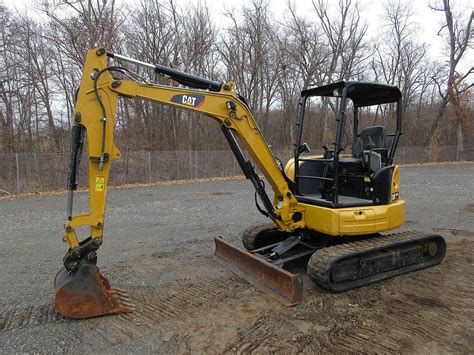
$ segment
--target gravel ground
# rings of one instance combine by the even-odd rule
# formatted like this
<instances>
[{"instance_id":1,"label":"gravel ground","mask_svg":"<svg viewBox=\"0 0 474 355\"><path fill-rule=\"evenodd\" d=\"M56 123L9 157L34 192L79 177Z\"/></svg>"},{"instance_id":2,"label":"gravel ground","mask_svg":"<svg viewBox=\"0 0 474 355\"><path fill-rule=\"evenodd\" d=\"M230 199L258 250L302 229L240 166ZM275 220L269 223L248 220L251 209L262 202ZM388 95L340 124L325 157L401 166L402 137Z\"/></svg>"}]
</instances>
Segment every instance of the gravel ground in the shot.
<instances>
[{"instance_id":1,"label":"gravel ground","mask_svg":"<svg viewBox=\"0 0 474 355\"><path fill-rule=\"evenodd\" d=\"M451 278L439 273L444 268L467 277L472 274L472 259L465 259L464 252L474 251L474 164L411 167L402 169L402 198L407 200L407 222L403 229L435 231L445 236L449 243L447 261L440 266L414 275L432 275L431 286L445 280L439 287L440 297L434 299L420 296L418 285L427 280L421 276L407 276L340 295L327 294L307 282L307 299L303 305L288 309L276 305L212 260L212 237L221 235L228 240L236 240L240 232L249 225L266 221L254 207L252 185L244 180L206 182L133 188L109 191L105 239L99 255L101 269L114 285L127 289L138 305L135 315L105 317L84 321L68 321L57 315L52 308L53 279L60 266L66 246L61 240L65 215L66 195L27 197L0 201L0 285L0 352L64 351L121 352L139 351L180 352L200 351L215 352L240 352L285 350L313 351L368 350L358 343L369 342L384 323L382 317L398 306L397 299L406 300L407 293L399 294L406 284L412 284L413 308L399 310L428 318L436 326L438 320L448 316L444 307L457 303L451 299L472 291L472 280L467 279L466 286L452 285L444 292ZM453 327L445 329L447 343L440 334L421 329L421 340L408 328L403 339L395 333L382 348L373 342L374 351L440 352L473 352L473 301L459 298L459 305L452 309ZM76 195L76 211L87 209L87 195L82 193ZM353 342L333 341L325 335L338 334L340 340L351 334L358 334ZM183 304L175 300L182 294L190 294ZM319 301L321 305L315 317L309 315ZM431 313L423 313L427 302L431 304ZM354 333L354 327L368 329L361 333ZM382 312L379 318L373 318L374 312ZM422 341L423 334L429 337L428 341ZM225 316L227 309L234 310Z\"/></svg>"}]
</instances>

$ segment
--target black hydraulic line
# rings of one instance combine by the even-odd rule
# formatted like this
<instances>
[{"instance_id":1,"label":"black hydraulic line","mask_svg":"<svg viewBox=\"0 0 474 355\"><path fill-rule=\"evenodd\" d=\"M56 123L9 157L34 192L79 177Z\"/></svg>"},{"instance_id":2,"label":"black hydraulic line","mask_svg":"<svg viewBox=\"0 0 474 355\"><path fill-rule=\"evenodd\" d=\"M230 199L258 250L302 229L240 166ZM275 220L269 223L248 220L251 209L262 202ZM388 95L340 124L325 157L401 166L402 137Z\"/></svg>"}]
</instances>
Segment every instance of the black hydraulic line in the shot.
<instances>
[{"instance_id":1,"label":"black hydraulic line","mask_svg":"<svg viewBox=\"0 0 474 355\"><path fill-rule=\"evenodd\" d=\"M152 64L144 62L115 53L107 52L108 57L131 63L145 67L153 69L155 73L167 76L181 84L189 87L217 92L221 90L223 84L222 83L197 76L175 69L158 64Z\"/></svg>"},{"instance_id":2,"label":"black hydraulic line","mask_svg":"<svg viewBox=\"0 0 474 355\"><path fill-rule=\"evenodd\" d=\"M84 139L85 127L79 124L75 124L72 128L71 133L71 142L70 155L67 188L69 191L68 198L67 213L67 217L69 221L72 218L73 194L77 187L77 176L81 158Z\"/></svg>"},{"instance_id":3,"label":"black hydraulic line","mask_svg":"<svg viewBox=\"0 0 474 355\"><path fill-rule=\"evenodd\" d=\"M247 166L247 162L248 162L245 158L242 151L235 138L231 130L223 125L221 125L221 129L225 137L228 142L231 149L246 178L247 179L251 179L251 176L249 170Z\"/></svg>"},{"instance_id":4,"label":"black hydraulic line","mask_svg":"<svg viewBox=\"0 0 474 355\"><path fill-rule=\"evenodd\" d=\"M100 105L103 115L102 121L103 123L102 141L101 148L101 155L99 159L99 170L102 170L105 162L107 160L105 152L105 142L107 122L107 117L105 107L99 94L97 86L97 82L99 78L104 72L109 71L116 71L120 72L127 71L126 67L118 66L111 66L105 68L101 70L95 75L94 80L94 91L97 99Z\"/></svg>"},{"instance_id":5,"label":"black hydraulic line","mask_svg":"<svg viewBox=\"0 0 474 355\"><path fill-rule=\"evenodd\" d=\"M77 172L80 162L82 150L84 139L84 126L78 124L74 124L71 131L71 139L70 160L69 165L68 184L67 186L68 190L76 190L77 186Z\"/></svg>"},{"instance_id":6,"label":"black hydraulic line","mask_svg":"<svg viewBox=\"0 0 474 355\"><path fill-rule=\"evenodd\" d=\"M230 129L223 125L220 126L224 135L246 178L250 180L253 184L256 192L260 198L265 209L264 211L258 204L256 199L257 209L264 215L273 219L279 219L279 217L275 214L273 206L266 192L264 182L260 178L251 162L247 159L245 157L233 133Z\"/></svg>"},{"instance_id":7,"label":"black hydraulic line","mask_svg":"<svg viewBox=\"0 0 474 355\"><path fill-rule=\"evenodd\" d=\"M221 83L190 74L174 69L158 64L156 64L154 69L155 73L164 75L168 76L172 79L185 86L217 92L221 91L222 83Z\"/></svg>"}]
</instances>

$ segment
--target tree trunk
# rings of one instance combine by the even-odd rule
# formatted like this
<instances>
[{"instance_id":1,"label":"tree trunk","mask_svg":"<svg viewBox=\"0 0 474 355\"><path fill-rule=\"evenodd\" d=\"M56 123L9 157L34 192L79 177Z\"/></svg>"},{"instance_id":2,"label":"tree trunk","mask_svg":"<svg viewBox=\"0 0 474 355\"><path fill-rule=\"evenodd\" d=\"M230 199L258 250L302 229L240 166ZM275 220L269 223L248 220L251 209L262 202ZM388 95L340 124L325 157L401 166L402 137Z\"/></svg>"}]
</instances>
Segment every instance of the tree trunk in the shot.
<instances>
[{"instance_id":1,"label":"tree trunk","mask_svg":"<svg viewBox=\"0 0 474 355\"><path fill-rule=\"evenodd\" d=\"M431 138L438 128L443 116L445 112L448 101L447 97L444 97L437 110L437 113L435 118L426 136L424 144L426 146L430 146Z\"/></svg>"},{"instance_id":2,"label":"tree trunk","mask_svg":"<svg viewBox=\"0 0 474 355\"><path fill-rule=\"evenodd\" d=\"M61 151L61 146L59 137L58 132L54 123L53 114L50 106L49 105L49 99L45 104L47 113L48 121L48 126L50 137L52 137L56 151L59 152Z\"/></svg>"},{"instance_id":3,"label":"tree trunk","mask_svg":"<svg viewBox=\"0 0 474 355\"><path fill-rule=\"evenodd\" d=\"M457 140L456 153L456 160L462 160L464 155L464 151L463 132L463 125L461 121L462 120L457 120L456 127L456 136Z\"/></svg>"},{"instance_id":4,"label":"tree trunk","mask_svg":"<svg viewBox=\"0 0 474 355\"><path fill-rule=\"evenodd\" d=\"M11 101L6 98L6 93L4 101L6 110L5 109L5 114L0 110L0 121L2 125L3 144L5 152L11 152L15 151L15 141L13 125L13 109L11 103Z\"/></svg>"}]
</instances>

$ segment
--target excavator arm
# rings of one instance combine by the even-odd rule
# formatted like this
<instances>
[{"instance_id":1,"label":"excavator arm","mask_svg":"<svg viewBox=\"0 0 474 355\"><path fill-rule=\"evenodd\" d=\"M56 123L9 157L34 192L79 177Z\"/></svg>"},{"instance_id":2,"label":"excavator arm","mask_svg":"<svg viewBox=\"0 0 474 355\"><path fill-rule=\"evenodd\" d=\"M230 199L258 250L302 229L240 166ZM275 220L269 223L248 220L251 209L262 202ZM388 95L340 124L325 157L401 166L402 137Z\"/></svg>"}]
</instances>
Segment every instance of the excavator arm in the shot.
<instances>
[{"instance_id":1,"label":"excavator arm","mask_svg":"<svg viewBox=\"0 0 474 355\"><path fill-rule=\"evenodd\" d=\"M78 161L79 156L76 152L80 147L86 131L88 154L88 176L90 213L72 217L72 205L70 200L68 206L68 220L66 224L66 241L73 250L79 244L75 229L83 225L89 225L92 239L102 237L107 188L111 161L120 158L120 152L114 142L114 132L116 108L119 96L127 98L138 97L168 105L201 113L212 118L221 124L222 129L246 177L252 181L264 205L266 212L282 230L291 231L302 226L302 209L297 206L297 202L289 186L289 182L263 136L247 106L237 94L233 83L222 84L219 91L199 90L141 83L133 80L117 80L112 76L113 71L121 71L120 67L107 67L107 57L126 60L128 58L99 49L90 50L87 56L74 114L72 162ZM238 137L253 160L270 185L275 195L274 203L271 203L254 168L242 153L236 137ZM78 164L73 162L69 180L75 179ZM76 181L70 181L69 189L74 190ZM160 72L161 66L155 66L155 71ZM171 69L174 73L185 74ZM183 80L178 81L193 84ZM201 80L209 82L206 78Z\"/></svg>"},{"instance_id":2,"label":"excavator arm","mask_svg":"<svg viewBox=\"0 0 474 355\"><path fill-rule=\"evenodd\" d=\"M285 175L282 167L271 151L246 104L236 91L235 83L230 82L223 84L198 77L159 65L153 65L108 52L103 47L89 50L84 66L83 74L75 105L68 187L69 191L64 240L70 247L64 258L64 267L58 274L55 281L56 293L56 306L61 313L70 317L83 318L102 314L126 312L132 309L131 303L123 292L112 288L99 272L96 265L97 256L96 252L103 240L105 210L110 168L112 161L120 158L120 152L114 142L114 128L118 97L130 98L137 97L175 107L202 113L218 122L247 179L251 180L263 205L263 209L257 206L261 212L271 218L280 230L289 232L304 227L303 208L299 206L291 188L291 182ZM73 216L73 199L81 152L86 139L87 145L89 212ZM108 66L108 58L147 67L178 82L192 88L185 88L145 83L134 79L134 75L125 67L118 65ZM265 186L252 164L243 154L239 140L273 190L274 196L272 203L265 190ZM90 231L88 238L81 240L76 233L77 227L88 226ZM125 74L118 79L117 73Z\"/></svg>"}]
</instances>

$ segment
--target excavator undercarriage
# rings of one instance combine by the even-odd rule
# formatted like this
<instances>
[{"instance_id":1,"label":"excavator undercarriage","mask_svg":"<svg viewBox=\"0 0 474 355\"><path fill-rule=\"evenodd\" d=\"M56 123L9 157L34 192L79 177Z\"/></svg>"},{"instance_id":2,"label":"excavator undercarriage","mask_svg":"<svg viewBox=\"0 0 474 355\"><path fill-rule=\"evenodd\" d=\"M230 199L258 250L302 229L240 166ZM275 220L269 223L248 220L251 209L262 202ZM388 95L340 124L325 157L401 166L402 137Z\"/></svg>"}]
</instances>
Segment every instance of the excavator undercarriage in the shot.
<instances>
[{"instance_id":1,"label":"excavator undercarriage","mask_svg":"<svg viewBox=\"0 0 474 355\"><path fill-rule=\"evenodd\" d=\"M314 238L295 235L290 235L283 241L250 250L243 250L219 238L215 239L216 248L215 255L219 260L241 274L254 285L287 306L298 304L303 300L303 282L301 275L288 272L293 269L301 270L301 265L307 265L307 275L320 287L335 292L344 292L390 278L438 265L443 259L446 251L445 239L438 235L415 232L402 232L393 234L358 236L356 239L349 237L334 241L326 237L326 242L322 243L324 236ZM269 233L274 232L274 228L262 229L257 226L258 233L253 234L255 245L259 238L269 240ZM244 232L243 241L245 246L249 246L249 234ZM281 238L281 232L275 234L275 239Z\"/></svg>"}]
</instances>

